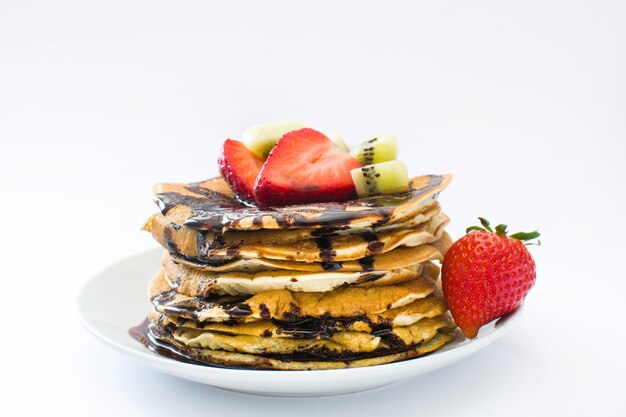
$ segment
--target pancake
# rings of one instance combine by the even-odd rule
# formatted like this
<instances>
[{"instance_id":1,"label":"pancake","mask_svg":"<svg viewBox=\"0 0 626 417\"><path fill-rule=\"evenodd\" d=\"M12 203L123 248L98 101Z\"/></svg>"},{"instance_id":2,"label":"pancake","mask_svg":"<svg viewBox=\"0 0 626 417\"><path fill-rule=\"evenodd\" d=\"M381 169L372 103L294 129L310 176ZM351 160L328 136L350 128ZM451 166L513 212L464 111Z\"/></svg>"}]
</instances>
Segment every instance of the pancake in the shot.
<instances>
[{"instance_id":1,"label":"pancake","mask_svg":"<svg viewBox=\"0 0 626 417\"><path fill-rule=\"evenodd\" d=\"M311 317L350 317L381 313L390 309L401 307L433 293L439 270L434 264L425 263L422 273L419 277L413 280L392 285L366 287L344 286L330 292L293 292L286 289L267 291L248 297L219 296L211 298L190 297L178 293L170 288L162 270L150 282L149 291L151 299L156 310L161 313L201 321L227 321L231 320L250 321L270 318L288 321L295 321Z\"/></svg>"},{"instance_id":2,"label":"pancake","mask_svg":"<svg viewBox=\"0 0 626 417\"><path fill-rule=\"evenodd\" d=\"M376 365L409 359L424 355L438 349L446 343L454 339L454 335L446 328L427 341L403 350L381 349L366 353L350 353L330 358L322 350L316 354L298 354L270 356L266 354L262 355L192 347L179 342L172 336L171 332L157 321L150 320L149 327L147 346L153 350L171 357L176 357L181 361L214 366L238 367L262 369L287 370L306 370L350 368Z\"/></svg>"},{"instance_id":3,"label":"pancake","mask_svg":"<svg viewBox=\"0 0 626 417\"><path fill-rule=\"evenodd\" d=\"M219 273L196 270L185 265L177 264L169 255L163 254L162 265L165 277L171 288L184 295L205 298L213 294L224 295L249 295L271 290L284 289L291 291L314 292L324 292L331 291L343 285L356 285L365 286L388 285L402 282L414 279L422 273L422 267L419 263L402 268L388 271L356 272L347 272L329 271L316 273L284 270L274 270L255 272L235 272Z\"/></svg>"},{"instance_id":4,"label":"pancake","mask_svg":"<svg viewBox=\"0 0 626 417\"><path fill-rule=\"evenodd\" d=\"M158 184L153 187L156 202L159 206L162 214L175 224L187 226L194 229L218 232L233 230L282 229L340 227L358 229L379 225L399 223L413 217L425 207L434 204L440 192L446 188L451 179L451 175L427 175L413 178L409 182L409 191L401 194L377 196L343 202L317 203L281 207L261 208L246 205L237 199L228 185L221 177L201 182L186 184L166 183Z\"/></svg>"},{"instance_id":5,"label":"pancake","mask_svg":"<svg viewBox=\"0 0 626 417\"><path fill-rule=\"evenodd\" d=\"M153 190L160 212L149 217L144 226L165 249L160 270L150 282L148 292L154 309L142 325L130 333L153 351L167 357L201 365L289 370L330 369L369 366L413 358L436 350L454 338L454 325L441 291L438 268L432 261L442 261L452 241L444 230L449 221L436 200L451 180L451 175L425 175L410 179L408 192L390 195L382 195L349 201L260 208L241 202L222 178L187 184L165 183L156 185Z\"/></svg>"},{"instance_id":6,"label":"pancake","mask_svg":"<svg viewBox=\"0 0 626 417\"><path fill-rule=\"evenodd\" d=\"M304 337L309 338L329 337L339 331L354 331L372 333L388 332L395 327L409 326L425 318L432 318L443 314L448 310L442 295L431 295L399 308L389 310L383 313L350 318L337 319L329 317L314 319L307 319L293 323L265 319L252 322L237 323L201 322L161 314L154 311L151 314L151 318L160 320L163 324L182 328L213 331L231 335L244 335L264 337L300 338Z\"/></svg>"},{"instance_id":7,"label":"pancake","mask_svg":"<svg viewBox=\"0 0 626 417\"><path fill-rule=\"evenodd\" d=\"M387 252L399 246L415 246L436 241L440 239L449 220L445 214L440 212L424 223L413 228L393 230L376 234L368 233L358 233L339 235L334 235L282 244L274 244L263 242L250 242L244 241L233 246L226 246L208 250L205 258L212 260L229 260L235 258L259 258L285 260L300 262L338 262L358 259ZM178 253L185 255L180 248L176 248Z\"/></svg>"},{"instance_id":8,"label":"pancake","mask_svg":"<svg viewBox=\"0 0 626 417\"><path fill-rule=\"evenodd\" d=\"M339 270L344 271L385 271L402 268L429 260L436 259L441 261L452 243L450 236L444 231L440 239L430 243L412 247L400 246L388 252L378 255L362 258L358 260L339 262L301 262L259 258L249 259L235 259L212 262L190 259L170 252L170 256L179 264L183 264L197 270L221 272L242 271L284 270L318 272Z\"/></svg>"},{"instance_id":9,"label":"pancake","mask_svg":"<svg viewBox=\"0 0 626 417\"><path fill-rule=\"evenodd\" d=\"M394 230L376 234L352 234L323 237L285 244L266 244L261 242L256 244L249 244L243 243L235 247L225 247L208 251L207 256L211 258L230 257L235 254L242 258L260 258L286 260L292 260L300 262L328 262L354 260L387 252L400 245L409 246L415 246L436 241L440 238L449 219L444 213L438 213L428 221L414 228Z\"/></svg>"},{"instance_id":10,"label":"pancake","mask_svg":"<svg viewBox=\"0 0 626 417\"><path fill-rule=\"evenodd\" d=\"M159 213L151 215L145 223L142 229L151 233L154 238L166 249L191 258L206 257L211 249L224 248L234 248L243 245L284 245L306 240L310 240L326 236L356 233L365 234L363 233L374 234L400 229L413 228L427 221L440 212L440 206L435 203L405 222L371 227L357 230L336 228L324 229L295 229L273 230L239 231L227 231L223 233L217 233L209 231L201 231L171 222L167 217Z\"/></svg>"},{"instance_id":11,"label":"pancake","mask_svg":"<svg viewBox=\"0 0 626 417\"><path fill-rule=\"evenodd\" d=\"M436 335L438 330L450 325L449 319L444 316L438 316L433 318L423 319L409 326L395 328L380 335L365 332L349 331L339 331L327 337L319 338L297 338L263 337L247 335L232 335L219 332L172 327L169 330L176 341L188 347L256 354L270 354L274 355L297 354L312 354L321 351L328 357L338 356L347 353L355 353L372 352L379 349L406 348L429 340Z\"/></svg>"}]
</instances>

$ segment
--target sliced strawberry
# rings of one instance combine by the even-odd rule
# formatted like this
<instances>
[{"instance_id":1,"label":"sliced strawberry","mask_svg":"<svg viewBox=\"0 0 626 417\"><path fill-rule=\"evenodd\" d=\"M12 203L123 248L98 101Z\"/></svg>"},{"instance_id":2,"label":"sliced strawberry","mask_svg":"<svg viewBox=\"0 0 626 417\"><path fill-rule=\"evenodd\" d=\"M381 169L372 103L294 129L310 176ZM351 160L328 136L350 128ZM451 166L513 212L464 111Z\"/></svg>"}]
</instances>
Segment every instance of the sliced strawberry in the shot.
<instances>
[{"instance_id":1,"label":"sliced strawberry","mask_svg":"<svg viewBox=\"0 0 626 417\"><path fill-rule=\"evenodd\" d=\"M243 200L250 202L254 202L254 195L253 191L255 182L263 164L263 160L258 156L247 148L243 143L232 139L227 139L224 143L218 160L218 164L220 172L235 194Z\"/></svg>"},{"instance_id":2,"label":"sliced strawberry","mask_svg":"<svg viewBox=\"0 0 626 417\"><path fill-rule=\"evenodd\" d=\"M268 157L257 179L254 189L255 199L260 206L292 205L318 202L339 201L345 201L356 197L356 193L350 170L363 165L352 157L323 134L310 128L305 128L287 133L278 141Z\"/></svg>"}]
</instances>

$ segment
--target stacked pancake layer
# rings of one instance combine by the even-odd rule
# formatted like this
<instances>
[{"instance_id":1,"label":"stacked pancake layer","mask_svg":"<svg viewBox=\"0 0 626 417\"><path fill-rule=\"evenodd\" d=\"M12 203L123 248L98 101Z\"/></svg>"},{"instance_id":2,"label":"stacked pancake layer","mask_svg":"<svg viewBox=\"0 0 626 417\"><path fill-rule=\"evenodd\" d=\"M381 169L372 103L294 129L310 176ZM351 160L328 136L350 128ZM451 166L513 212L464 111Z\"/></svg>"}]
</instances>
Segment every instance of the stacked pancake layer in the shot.
<instances>
[{"instance_id":1,"label":"stacked pancake layer","mask_svg":"<svg viewBox=\"0 0 626 417\"><path fill-rule=\"evenodd\" d=\"M150 283L149 292L154 308L148 319L147 344L156 351L166 351L180 359L211 365L291 370L344 368L380 364L416 357L434 351L453 339L454 326L438 287L439 267L434 263L441 260L451 242L444 229L449 220L435 200L450 180L449 176L425 176L412 179L407 195L382 196L348 202L261 209L240 204L221 178L193 184L160 184L155 187L156 200L162 211L148 218L145 227L166 250L160 270Z\"/></svg>"}]
</instances>

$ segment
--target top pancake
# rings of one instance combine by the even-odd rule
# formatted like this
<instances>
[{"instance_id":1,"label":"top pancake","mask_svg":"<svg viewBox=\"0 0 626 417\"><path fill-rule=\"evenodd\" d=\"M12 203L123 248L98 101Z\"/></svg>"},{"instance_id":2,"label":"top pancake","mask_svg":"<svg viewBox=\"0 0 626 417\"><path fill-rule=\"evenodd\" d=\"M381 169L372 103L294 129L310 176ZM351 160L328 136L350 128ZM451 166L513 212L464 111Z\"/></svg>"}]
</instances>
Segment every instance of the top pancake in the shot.
<instances>
[{"instance_id":1,"label":"top pancake","mask_svg":"<svg viewBox=\"0 0 626 417\"><path fill-rule=\"evenodd\" d=\"M401 194L375 196L366 198L341 202L317 203L279 207L262 208L246 205L238 200L222 177L196 183L183 184L163 183L154 186L155 200L164 215L173 223L200 230L208 230L219 232L230 230L285 229L310 228L361 228L401 222L419 213L422 209L435 203L439 193L445 189L451 180L451 174L445 175L426 175L412 178L409 183L409 191Z\"/></svg>"}]
</instances>

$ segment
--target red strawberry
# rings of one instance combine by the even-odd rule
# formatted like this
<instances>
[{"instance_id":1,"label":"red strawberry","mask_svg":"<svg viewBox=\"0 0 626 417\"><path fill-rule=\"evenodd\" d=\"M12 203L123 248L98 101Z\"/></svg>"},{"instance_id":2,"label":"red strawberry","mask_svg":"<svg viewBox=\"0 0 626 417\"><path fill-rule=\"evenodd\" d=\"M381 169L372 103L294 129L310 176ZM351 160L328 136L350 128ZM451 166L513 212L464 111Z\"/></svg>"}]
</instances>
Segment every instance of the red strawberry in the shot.
<instances>
[{"instance_id":1,"label":"red strawberry","mask_svg":"<svg viewBox=\"0 0 626 417\"><path fill-rule=\"evenodd\" d=\"M494 233L485 219L479 218L484 227L473 226L467 229L467 234L454 243L445 255L442 270L442 285L445 299L456 323L468 339L477 336L479 327L514 310L525 297L535 283L536 275L535 264L523 241L538 238L539 232L519 233L507 237L505 225L498 225Z\"/></svg>"},{"instance_id":2,"label":"red strawberry","mask_svg":"<svg viewBox=\"0 0 626 417\"><path fill-rule=\"evenodd\" d=\"M356 193L350 170L361 167L361 163L352 157L323 134L310 128L306 128L289 132L279 139L262 168L254 188L255 200L262 206L272 206L333 201L343 201L355 198Z\"/></svg>"},{"instance_id":3,"label":"red strawberry","mask_svg":"<svg viewBox=\"0 0 626 417\"><path fill-rule=\"evenodd\" d=\"M235 194L243 200L250 202L254 202L254 197L253 190L256 179L263 165L263 160L258 156L247 148L243 143L232 139L227 139L224 143L218 160L218 164L220 172Z\"/></svg>"}]
</instances>

